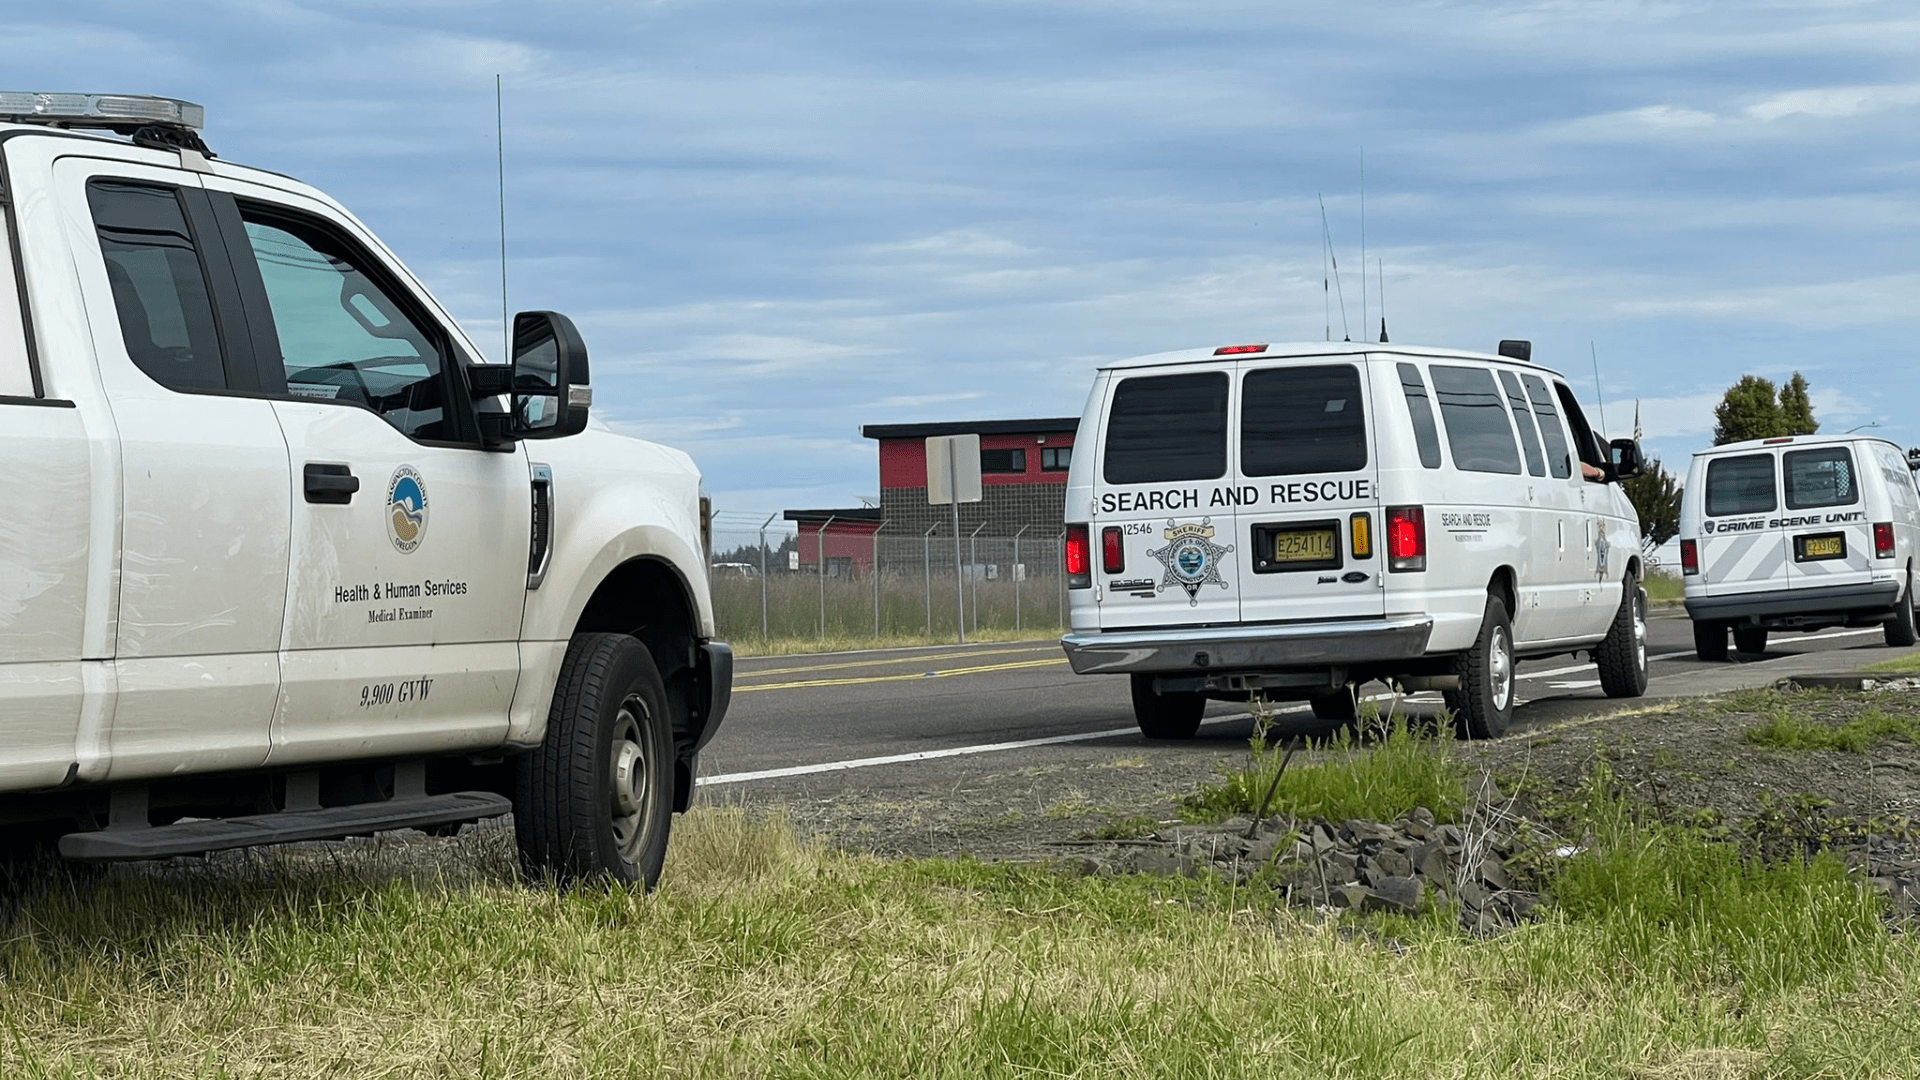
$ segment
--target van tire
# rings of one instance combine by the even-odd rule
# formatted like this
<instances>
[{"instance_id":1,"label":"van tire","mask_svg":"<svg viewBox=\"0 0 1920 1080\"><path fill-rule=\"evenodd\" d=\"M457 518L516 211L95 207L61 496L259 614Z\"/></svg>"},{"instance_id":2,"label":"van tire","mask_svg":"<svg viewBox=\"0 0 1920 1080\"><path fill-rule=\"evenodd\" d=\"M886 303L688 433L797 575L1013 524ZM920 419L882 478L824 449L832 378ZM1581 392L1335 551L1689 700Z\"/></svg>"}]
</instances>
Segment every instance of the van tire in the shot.
<instances>
[{"instance_id":1,"label":"van tire","mask_svg":"<svg viewBox=\"0 0 1920 1080\"><path fill-rule=\"evenodd\" d=\"M1763 627L1734 627L1732 632L1734 647L1738 652L1754 655L1765 654L1769 631Z\"/></svg>"},{"instance_id":2,"label":"van tire","mask_svg":"<svg viewBox=\"0 0 1920 1080\"><path fill-rule=\"evenodd\" d=\"M1477 739L1494 738L1505 733L1511 722L1514 704L1515 664L1510 618L1504 601L1498 596L1489 595L1479 633L1472 647L1454 660L1454 671L1460 678L1459 689L1442 692L1446 705L1453 714L1456 729L1464 736Z\"/></svg>"},{"instance_id":3,"label":"van tire","mask_svg":"<svg viewBox=\"0 0 1920 1080\"><path fill-rule=\"evenodd\" d=\"M1161 740L1181 740L1193 738L1197 731L1207 702L1204 694L1197 691L1165 693L1155 693L1152 674L1136 674L1130 676L1132 701L1137 724L1145 738Z\"/></svg>"},{"instance_id":4,"label":"van tire","mask_svg":"<svg viewBox=\"0 0 1920 1080\"><path fill-rule=\"evenodd\" d=\"M1696 654L1699 660L1710 662L1726 660L1728 655L1727 627L1724 623L1708 620L1697 620L1692 623Z\"/></svg>"},{"instance_id":5,"label":"van tire","mask_svg":"<svg viewBox=\"0 0 1920 1080\"><path fill-rule=\"evenodd\" d=\"M1644 694L1648 681L1647 653L1646 596L1636 576L1630 574L1623 580L1623 597L1610 628L1594 652L1603 691L1610 697L1638 697Z\"/></svg>"},{"instance_id":6,"label":"van tire","mask_svg":"<svg viewBox=\"0 0 1920 1080\"><path fill-rule=\"evenodd\" d=\"M1916 619L1916 610L1912 569L1908 567L1906 587L1897 605L1895 617L1884 625L1885 643L1891 647L1911 647L1920 639L1920 619Z\"/></svg>"},{"instance_id":7,"label":"van tire","mask_svg":"<svg viewBox=\"0 0 1920 1080\"><path fill-rule=\"evenodd\" d=\"M531 879L549 878L562 885L590 879L652 887L658 882L668 845L674 797L674 751L671 710L659 671L646 647L632 636L612 633L575 634L564 657L541 747L518 760L514 805L515 832L523 870Z\"/></svg>"},{"instance_id":8,"label":"van tire","mask_svg":"<svg viewBox=\"0 0 1920 1080\"><path fill-rule=\"evenodd\" d=\"M1315 719L1329 721L1352 722L1358 718L1357 695L1357 687L1347 686L1338 691L1313 697L1308 701Z\"/></svg>"}]
</instances>

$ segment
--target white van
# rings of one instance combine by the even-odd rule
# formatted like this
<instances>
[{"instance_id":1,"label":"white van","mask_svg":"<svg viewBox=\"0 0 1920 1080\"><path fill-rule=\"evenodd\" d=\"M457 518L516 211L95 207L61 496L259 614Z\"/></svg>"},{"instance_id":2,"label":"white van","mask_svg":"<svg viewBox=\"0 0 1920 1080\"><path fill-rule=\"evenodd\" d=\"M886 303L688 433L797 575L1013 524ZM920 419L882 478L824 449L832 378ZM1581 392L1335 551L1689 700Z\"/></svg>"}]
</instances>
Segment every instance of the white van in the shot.
<instances>
[{"instance_id":1,"label":"white van","mask_svg":"<svg viewBox=\"0 0 1920 1080\"><path fill-rule=\"evenodd\" d=\"M1196 732L1206 699L1308 699L1322 719L1351 717L1355 686L1374 678L1443 692L1462 732L1477 737L1499 736L1511 721L1517 660L1581 651L1593 654L1609 696L1639 696L1646 686L1645 606L1637 516L1617 483L1641 469L1640 449L1629 439L1602 444L1561 376L1531 363L1529 342L1501 342L1501 356L1379 343L1226 346L1145 356L1100 369L1079 427L1066 501L1070 629L1062 643L1077 674L1129 674L1137 723L1149 738L1186 738Z\"/></svg>"},{"instance_id":2,"label":"white van","mask_svg":"<svg viewBox=\"0 0 1920 1080\"><path fill-rule=\"evenodd\" d=\"M1685 606L1693 622L1697 655L1703 660L1726 659L1730 629L1735 647L1743 653L1764 653L1770 629L1808 631L1830 627L1883 625L1888 646L1910 646L1916 642L1914 577L1916 542L1920 537L1920 498L1908 456L1893 442L1863 435L1782 437L1733 443L1694 453L1684 491L1680 527Z\"/></svg>"}]
</instances>

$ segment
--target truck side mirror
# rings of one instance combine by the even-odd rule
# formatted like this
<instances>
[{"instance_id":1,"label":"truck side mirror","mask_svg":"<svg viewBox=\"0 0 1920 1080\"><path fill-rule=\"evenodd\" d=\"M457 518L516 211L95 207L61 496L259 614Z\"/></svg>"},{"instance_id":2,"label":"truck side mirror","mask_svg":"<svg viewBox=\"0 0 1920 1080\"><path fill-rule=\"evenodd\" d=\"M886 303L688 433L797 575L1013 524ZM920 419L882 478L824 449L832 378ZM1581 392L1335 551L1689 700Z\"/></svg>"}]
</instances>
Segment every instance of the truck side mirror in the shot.
<instances>
[{"instance_id":1,"label":"truck side mirror","mask_svg":"<svg viewBox=\"0 0 1920 1080\"><path fill-rule=\"evenodd\" d=\"M1643 452L1637 441L1629 438L1612 439L1609 445L1610 457L1615 478L1621 480L1636 478L1644 473L1646 464Z\"/></svg>"},{"instance_id":2,"label":"truck side mirror","mask_svg":"<svg viewBox=\"0 0 1920 1080\"><path fill-rule=\"evenodd\" d=\"M510 408L512 436L525 439L555 438L576 434L586 428L592 398L587 350L577 329L568 317L548 310L517 313L514 320Z\"/></svg>"}]
</instances>

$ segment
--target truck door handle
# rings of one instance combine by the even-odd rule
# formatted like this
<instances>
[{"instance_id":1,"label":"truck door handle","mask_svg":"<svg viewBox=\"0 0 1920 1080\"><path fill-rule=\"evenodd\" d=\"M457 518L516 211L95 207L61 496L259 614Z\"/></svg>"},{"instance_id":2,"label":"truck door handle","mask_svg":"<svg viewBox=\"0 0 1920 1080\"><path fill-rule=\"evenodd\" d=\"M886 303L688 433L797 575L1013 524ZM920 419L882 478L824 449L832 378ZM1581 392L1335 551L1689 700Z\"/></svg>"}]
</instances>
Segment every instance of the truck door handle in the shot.
<instances>
[{"instance_id":1,"label":"truck door handle","mask_svg":"<svg viewBox=\"0 0 1920 1080\"><path fill-rule=\"evenodd\" d=\"M304 487L306 502L322 504L347 504L360 487L359 479L353 476L348 465L307 463L304 468Z\"/></svg>"}]
</instances>

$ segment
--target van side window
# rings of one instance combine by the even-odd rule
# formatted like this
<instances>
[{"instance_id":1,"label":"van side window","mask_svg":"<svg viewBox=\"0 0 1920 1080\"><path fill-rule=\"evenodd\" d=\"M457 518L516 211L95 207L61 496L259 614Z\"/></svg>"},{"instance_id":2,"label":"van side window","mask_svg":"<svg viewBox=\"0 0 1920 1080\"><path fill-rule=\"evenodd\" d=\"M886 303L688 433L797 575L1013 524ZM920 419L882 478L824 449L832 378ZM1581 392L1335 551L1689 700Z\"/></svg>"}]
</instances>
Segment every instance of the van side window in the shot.
<instances>
[{"instance_id":1,"label":"van side window","mask_svg":"<svg viewBox=\"0 0 1920 1080\"><path fill-rule=\"evenodd\" d=\"M1241 469L1248 477L1350 471L1362 468L1367 464L1366 426L1358 371L1352 364L1259 369L1244 376L1241 411Z\"/></svg>"},{"instance_id":2,"label":"van side window","mask_svg":"<svg viewBox=\"0 0 1920 1080\"><path fill-rule=\"evenodd\" d=\"M1579 460L1586 464L1605 471L1609 464L1608 457L1596 434L1586 420L1574 396L1564 383L1556 382L1554 388L1559 398L1572 434L1574 448Z\"/></svg>"},{"instance_id":3,"label":"van side window","mask_svg":"<svg viewBox=\"0 0 1920 1080\"><path fill-rule=\"evenodd\" d=\"M1414 364L1402 362L1396 365L1411 419L1421 463L1426 468L1440 468L1441 456L1437 431L1426 387L1418 368Z\"/></svg>"},{"instance_id":4,"label":"van side window","mask_svg":"<svg viewBox=\"0 0 1920 1080\"><path fill-rule=\"evenodd\" d=\"M1537 418L1549 469L1553 478L1568 479L1572 473L1567 440L1552 399L1543 379L1534 375L1520 375Z\"/></svg>"},{"instance_id":5,"label":"van side window","mask_svg":"<svg viewBox=\"0 0 1920 1080\"><path fill-rule=\"evenodd\" d=\"M132 363L162 386L178 390L219 390L228 388L225 365L209 288L177 189L117 180L97 179L88 182L88 196L126 349Z\"/></svg>"},{"instance_id":6,"label":"van side window","mask_svg":"<svg viewBox=\"0 0 1920 1080\"><path fill-rule=\"evenodd\" d=\"M1106 482L1118 484L1218 479L1226 472L1227 400L1230 380L1224 371L1128 378L1117 386L1108 420L1103 473Z\"/></svg>"},{"instance_id":7,"label":"van side window","mask_svg":"<svg viewBox=\"0 0 1920 1080\"><path fill-rule=\"evenodd\" d=\"M1455 466L1466 471L1519 474L1522 470L1513 430L1491 371L1485 368L1436 365L1430 367Z\"/></svg>"},{"instance_id":8,"label":"van side window","mask_svg":"<svg viewBox=\"0 0 1920 1080\"><path fill-rule=\"evenodd\" d=\"M1775 482L1775 460L1771 453L1763 453L1719 458L1709 462L1706 477L1705 515L1710 518L1772 512L1776 507Z\"/></svg>"},{"instance_id":9,"label":"van side window","mask_svg":"<svg viewBox=\"0 0 1920 1080\"><path fill-rule=\"evenodd\" d=\"M1789 451L1782 456L1786 482L1786 501L1788 509L1801 509L1845 505L1857 502L1859 498L1851 454L1844 446L1817 449Z\"/></svg>"},{"instance_id":10,"label":"van side window","mask_svg":"<svg viewBox=\"0 0 1920 1080\"><path fill-rule=\"evenodd\" d=\"M1545 476L1540 439L1521 387L1515 374L1509 371L1500 371L1499 377L1517 426L1529 473L1534 476Z\"/></svg>"}]
</instances>

